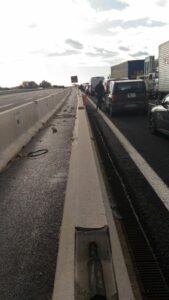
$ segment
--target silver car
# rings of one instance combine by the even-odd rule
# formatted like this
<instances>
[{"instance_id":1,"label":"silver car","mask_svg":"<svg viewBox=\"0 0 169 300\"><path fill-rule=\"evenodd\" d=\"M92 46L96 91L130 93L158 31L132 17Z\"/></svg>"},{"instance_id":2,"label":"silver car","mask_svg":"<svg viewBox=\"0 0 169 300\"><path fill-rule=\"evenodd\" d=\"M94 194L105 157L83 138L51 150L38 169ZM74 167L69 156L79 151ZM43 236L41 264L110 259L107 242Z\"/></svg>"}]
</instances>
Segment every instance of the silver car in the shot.
<instances>
[{"instance_id":1,"label":"silver car","mask_svg":"<svg viewBox=\"0 0 169 300\"><path fill-rule=\"evenodd\" d=\"M152 134L159 132L169 135L169 94L163 98L161 102L155 105L150 108L149 117L149 127Z\"/></svg>"}]
</instances>

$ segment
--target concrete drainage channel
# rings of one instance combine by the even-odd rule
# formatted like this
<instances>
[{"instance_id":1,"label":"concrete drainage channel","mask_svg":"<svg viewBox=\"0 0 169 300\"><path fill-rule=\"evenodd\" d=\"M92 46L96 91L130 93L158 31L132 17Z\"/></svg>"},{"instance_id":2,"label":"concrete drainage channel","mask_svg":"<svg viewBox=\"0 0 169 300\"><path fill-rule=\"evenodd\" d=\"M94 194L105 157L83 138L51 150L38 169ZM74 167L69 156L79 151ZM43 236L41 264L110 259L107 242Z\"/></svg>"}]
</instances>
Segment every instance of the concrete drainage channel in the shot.
<instances>
[{"instance_id":1,"label":"concrete drainage channel","mask_svg":"<svg viewBox=\"0 0 169 300\"><path fill-rule=\"evenodd\" d=\"M85 108L83 104L81 95L79 92L78 99L77 116L75 124L72 146L69 173L66 192L63 218L62 222L56 271L55 282L52 300L59 300L67 299L71 300L92 300L96 299L111 300L133 300L135 299L120 245L115 224L112 218L107 194L95 149L94 143Z\"/></svg>"},{"instance_id":2,"label":"concrete drainage channel","mask_svg":"<svg viewBox=\"0 0 169 300\"><path fill-rule=\"evenodd\" d=\"M103 228L92 229L88 228L76 228L75 231L75 300L90 299L104 299L102 300L111 299L118 299L118 294L117 290L115 277L112 262L112 257L108 227L107 226Z\"/></svg>"}]
</instances>

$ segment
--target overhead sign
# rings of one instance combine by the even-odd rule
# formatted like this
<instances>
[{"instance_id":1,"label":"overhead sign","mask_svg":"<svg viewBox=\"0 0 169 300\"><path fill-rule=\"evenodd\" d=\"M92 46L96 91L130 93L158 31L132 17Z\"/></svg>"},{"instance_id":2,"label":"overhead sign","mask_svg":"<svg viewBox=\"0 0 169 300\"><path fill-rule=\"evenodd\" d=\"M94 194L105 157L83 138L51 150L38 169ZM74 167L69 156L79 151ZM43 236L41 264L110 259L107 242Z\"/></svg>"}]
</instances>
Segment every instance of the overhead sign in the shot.
<instances>
[{"instance_id":1,"label":"overhead sign","mask_svg":"<svg viewBox=\"0 0 169 300\"><path fill-rule=\"evenodd\" d=\"M77 83L78 81L78 77L76 76L71 76L71 83Z\"/></svg>"}]
</instances>

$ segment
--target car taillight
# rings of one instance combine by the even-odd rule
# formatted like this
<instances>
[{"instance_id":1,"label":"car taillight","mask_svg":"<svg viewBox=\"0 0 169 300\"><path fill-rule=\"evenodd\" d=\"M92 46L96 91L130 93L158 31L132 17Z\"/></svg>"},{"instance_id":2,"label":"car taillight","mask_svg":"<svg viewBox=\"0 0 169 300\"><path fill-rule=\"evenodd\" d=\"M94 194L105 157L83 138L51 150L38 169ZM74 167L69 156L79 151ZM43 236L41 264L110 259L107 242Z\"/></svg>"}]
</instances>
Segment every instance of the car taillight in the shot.
<instances>
[{"instance_id":1,"label":"car taillight","mask_svg":"<svg viewBox=\"0 0 169 300\"><path fill-rule=\"evenodd\" d=\"M113 95L112 98L112 102L115 102L117 100L117 96Z\"/></svg>"}]
</instances>

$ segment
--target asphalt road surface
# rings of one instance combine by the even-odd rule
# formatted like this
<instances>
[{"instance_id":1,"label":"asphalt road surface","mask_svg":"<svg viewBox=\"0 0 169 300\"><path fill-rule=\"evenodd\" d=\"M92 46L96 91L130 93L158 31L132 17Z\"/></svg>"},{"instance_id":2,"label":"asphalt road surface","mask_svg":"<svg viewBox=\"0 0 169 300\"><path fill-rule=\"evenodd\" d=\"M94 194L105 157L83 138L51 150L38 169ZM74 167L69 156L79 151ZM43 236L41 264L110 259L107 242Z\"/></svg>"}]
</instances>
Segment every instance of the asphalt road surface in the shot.
<instances>
[{"instance_id":1,"label":"asphalt road surface","mask_svg":"<svg viewBox=\"0 0 169 300\"><path fill-rule=\"evenodd\" d=\"M142 246L138 247L141 240L137 241L134 231L133 223L131 223L130 216L127 206L131 207L145 234L153 250L155 256L159 262L167 283L169 284L169 217L169 212L167 207L168 203L168 188L162 185L160 179L156 180L153 176L152 172L147 172L147 164L141 160L140 169L146 171L142 173L135 163L138 163L139 155L134 155L130 147L125 147L123 139L124 148L119 141L120 134L114 134L103 120L102 115L97 112L93 106L89 106L88 111L89 117L95 131L96 135L95 139L101 152L102 164L105 168L105 172L110 191L111 191L109 199L112 204L112 208L116 206L117 210L121 217L121 222L125 228L124 233L128 228L131 234L130 236L131 248L137 244L137 252L143 256L138 259L138 266L140 266L142 261L145 263L142 270L146 275L149 270L153 270L150 260L145 258ZM120 131L148 163L165 182L169 187L168 160L168 155L169 139L162 135L152 136L148 129L148 117L137 114L123 114L109 118ZM164 289L160 295L157 291L160 285L155 286L155 290L158 295L158 299L165 297ZM153 282L151 275L147 282ZM149 183L154 181L153 186ZM154 284L159 281L154 280ZM114 132L116 131L113 125Z\"/></svg>"},{"instance_id":2,"label":"asphalt road surface","mask_svg":"<svg viewBox=\"0 0 169 300\"><path fill-rule=\"evenodd\" d=\"M26 103L33 102L33 101L47 96L50 95L62 92L64 90L62 89L48 89L46 90L40 90L28 92L18 93L11 94L5 95L0 95L0 112L13 108Z\"/></svg>"},{"instance_id":3,"label":"asphalt road surface","mask_svg":"<svg viewBox=\"0 0 169 300\"><path fill-rule=\"evenodd\" d=\"M148 163L151 167L169 187L169 157L168 153L169 149L169 137L162 134L152 135L149 130L148 120L148 116L134 113L123 113L123 114L111 117L113 123L121 132L134 147ZM96 100L93 98L94 102Z\"/></svg>"},{"instance_id":4,"label":"asphalt road surface","mask_svg":"<svg viewBox=\"0 0 169 300\"><path fill-rule=\"evenodd\" d=\"M66 184L67 180L71 147L71 139L74 126L76 106L76 93L73 91L62 111L58 112L54 116L20 154L0 175L0 236L1 240L0 245L0 300L46 300L51 299L53 287L56 264L58 245L59 232L62 216ZM27 153L45 148L48 152L43 155L32 158L27 156ZM31 94L35 97L34 93L29 93L29 98ZM18 95L22 98L23 95Z\"/></svg>"},{"instance_id":5,"label":"asphalt road surface","mask_svg":"<svg viewBox=\"0 0 169 300\"><path fill-rule=\"evenodd\" d=\"M148 126L148 117L140 115L121 115L123 116L115 117L111 118L113 122L123 134L131 143L135 148L142 156L165 183L169 186L169 154L168 156L169 148L169 138L161 134L153 135L150 132Z\"/></svg>"}]
</instances>

